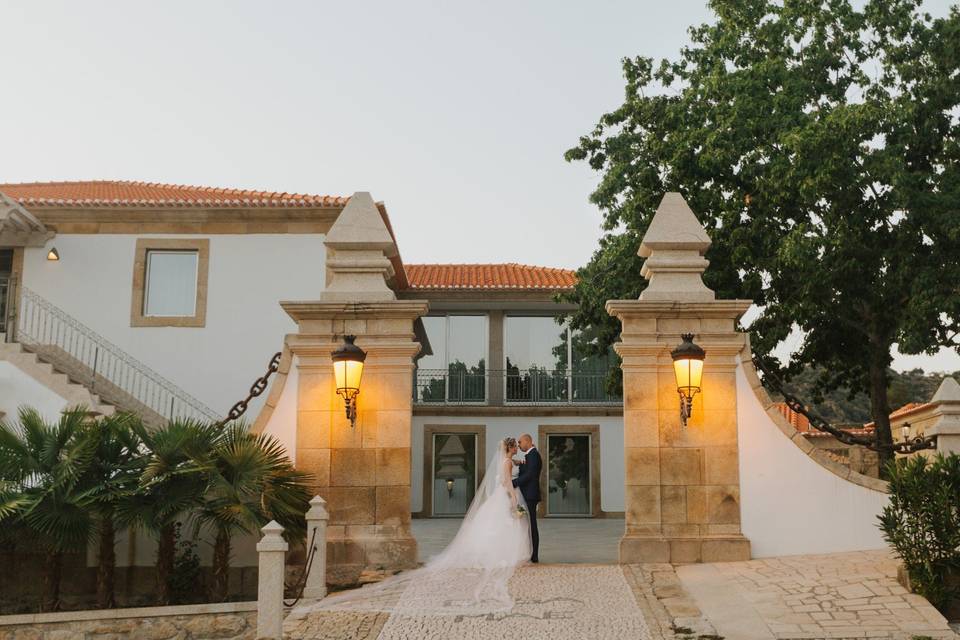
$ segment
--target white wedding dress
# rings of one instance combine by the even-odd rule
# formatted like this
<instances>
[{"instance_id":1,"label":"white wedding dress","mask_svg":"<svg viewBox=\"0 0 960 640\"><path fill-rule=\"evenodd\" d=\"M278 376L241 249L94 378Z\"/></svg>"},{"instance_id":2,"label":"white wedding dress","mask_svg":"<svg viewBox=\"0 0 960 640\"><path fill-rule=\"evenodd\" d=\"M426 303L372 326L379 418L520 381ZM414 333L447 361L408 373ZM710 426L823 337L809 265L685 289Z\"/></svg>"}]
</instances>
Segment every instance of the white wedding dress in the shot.
<instances>
[{"instance_id":1,"label":"white wedding dress","mask_svg":"<svg viewBox=\"0 0 960 640\"><path fill-rule=\"evenodd\" d=\"M526 507L520 492L512 486L513 464L501 442L487 469L483 480L453 541L438 555L428 560L423 567L402 573L375 584L330 596L314 604L299 607L290 614L296 618L314 611L386 611L403 615L480 615L512 610L514 604L507 585L517 566L530 560L531 544L528 516L517 513L516 504Z\"/></svg>"}]
</instances>

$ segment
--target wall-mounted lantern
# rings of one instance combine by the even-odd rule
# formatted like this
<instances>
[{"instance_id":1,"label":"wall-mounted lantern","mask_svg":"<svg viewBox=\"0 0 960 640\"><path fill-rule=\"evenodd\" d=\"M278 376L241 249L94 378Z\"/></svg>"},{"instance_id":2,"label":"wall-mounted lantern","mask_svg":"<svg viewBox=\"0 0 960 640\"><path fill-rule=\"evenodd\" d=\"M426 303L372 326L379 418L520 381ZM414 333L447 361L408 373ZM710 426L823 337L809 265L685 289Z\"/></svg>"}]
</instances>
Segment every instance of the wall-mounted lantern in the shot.
<instances>
[{"instance_id":1,"label":"wall-mounted lantern","mask_svg":"<svg viewBox=\"0 0 960 640\"><path fill-rule=\"evenodd\" d=\"M693 334L682 334L682 342L671 353L680 401L680 416L682 425L686 426L688 419L691 415L693 398L701 389L701 382L705 352L700 346L693 342Z\"/></svg>"},{"instance_id":2,"label":"wall-mounted lantern","mask_svg":"<svg viewBox=\"0 0 960 640\"><path fill-rule=\"evenodd\" d=\"M909 442L910 436L911 426L909 422L906 422L900 427L903 440L904 443Z\"/></svg>"},{"instance_id":3,"label":"wall-mounted lantern","mask_svg":"<svg viewBox=\"0 0 960 640\"><path fill-rule=\"evenodd\" d=\"M355 427L356 415L356 398L359 393L364 361L367 355L365 351L354 344L356 336L346 335L342 346L331 354L333 362L337 393L344 398L346 409L346 415L352 427Z\"/></svg>"},{"instance_id":4,"label":"wall-mounted lantern","mask_svg":"<svg viewBox=\"0 0 960 640\"><path fill-rule=\"evenodd\" d=\"M47 258L48 261L59 261L60 257L59 253L56 247L50 247L52 248L48 251Z\"/></svg>"},{"instance_id":5,"label":"wall-mounted lantern","mask_svg":"<svg viewBox=\"0 0 960 640\"><path fill-rule=\"evenodd\" d=\"M448 498L452 499L455 484L455 480L452 478L447 478L446 482L446 486L448 494Z\"/></svg>"}]
</instances>

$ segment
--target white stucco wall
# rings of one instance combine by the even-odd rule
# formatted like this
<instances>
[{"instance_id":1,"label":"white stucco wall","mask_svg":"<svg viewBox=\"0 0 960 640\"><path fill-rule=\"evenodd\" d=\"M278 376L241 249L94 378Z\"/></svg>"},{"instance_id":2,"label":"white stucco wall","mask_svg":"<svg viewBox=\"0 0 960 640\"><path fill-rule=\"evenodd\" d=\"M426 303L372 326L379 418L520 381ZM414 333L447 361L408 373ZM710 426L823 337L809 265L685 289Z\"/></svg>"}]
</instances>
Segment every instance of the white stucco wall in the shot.
<instances>
[{"instance_id":1,"label":"white stucco wall","mask_svg":"<svg viewBox=\"0 0 960 640\"><path fill-rule=\"evenodd\" d=\"M274 234L224 235L151 235L74 234L58 236L44 248L29 248L25 250L23 284L222 414L245 395L255 378L263 374L271 356L282 347L284 335L295 331L295 324L278 305L279 300L317 299L324 287L325 252L322 235ZM130 327L130 312L136 238L208 238L210 242L206 326L202 328ZM49 246L56 246L62 259L56 262L45 260ZM250 407L247 417L252 421L262 402L262 397Z\"/></svg>"},{"instance_id":2,"label":"white stucco wall","mask_svg":"<svg viewBox=\"0 0 960 640\"><path fill-rule=\"evenodd\" d=\"M810 458L789 439L768 416L749 384L741 366L737 373L737 397L742 526L743 533L751 541L753 557L839 552L882 548L886 546L877 527L877 516L887 501L887 495L844 480Z\"/></svg>"},{"instance_id":3,"label":"white stucco wall","mask_svg":"<svg viewBox=\"0 0 960 640\"><path fill-rule=\"evenodd\" d=\"M422 416L413 416L411 487L411 512L422 511L423 500L424 425L486 425L486 454L488 459L482 463L485 468L490 457L497 449L497 442L504 437L530 433L536 439L540 425L599 425L601 454L601 510L611 512L624 512L624 479L623 420L621 416L535 417L520 417Z\"/></svg>"},{"instance_id":4,"label":"white stucco wall","mask_svg":"<svg viewBox=\"0 0 960 640\"><path fill-rule=\"evenodd\" d=\"M5 414L4 419L12 423L17 422L17 414L20 407L30 407L38 410L43 417L51 422L58 419L62 410L67 407L67 400L51 390L31 376L25 373L8 361L0 361L0 410Z\"/></svg>"}]
</instances>

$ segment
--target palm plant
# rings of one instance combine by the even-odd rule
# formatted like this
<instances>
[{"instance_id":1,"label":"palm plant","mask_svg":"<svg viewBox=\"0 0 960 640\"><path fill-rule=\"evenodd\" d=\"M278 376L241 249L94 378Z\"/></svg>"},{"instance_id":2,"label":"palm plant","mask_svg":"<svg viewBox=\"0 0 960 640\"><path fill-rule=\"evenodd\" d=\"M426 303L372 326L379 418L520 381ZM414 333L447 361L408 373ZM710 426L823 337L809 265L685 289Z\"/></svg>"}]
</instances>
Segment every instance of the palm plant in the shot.
<instances>
[{"instance_id":1,"label":"palm plant","mask_svg":"<svg viewBox=\"0 0 960 640\"><path fill-rule=\"evenodd\" d=\"M176 553L176 526L179 519L201 506L211 470L210 455L220 430L214 426L187 419L173 420L159 429L149 429L138 421L130 426L147 454L140 476L138 491L117 505L116 512L119 522L145 528L158 538L156 569L159 605L171 604L171 581Z\"/></svg>"},{"instance_id":2,"label":"palm plant","mask_svg":"<svg viewBox=\"0 0 960 640\"><path fill-rule=\"evenodd\" d=\"M93 523L90 514L91 492L84 479L96 451L97 441L91 428L86 408L75 408L64 411L57 422L48 424L35 409L24 408L19 411L19 424L15 426L0 421L0 525L10 523L37 542L44 551L42 611L54 611L60 608L60 587L63 557L66 552L84 551L93 534Z\"/></svg>"},{"instance_id":3,"label":"palm plant","mask_svg":"<svg viewBox=\"0 0 960 640\"><path fill-rule=\"evenodd\" d=\"M308 486L310 475L294 469L284 449L276 439L265 434L253 435L244 423L234 423L225 427L217 439L210 456L212 467L202 505L198 513L196 528L206 527L214 534L212 600L223 601L227 598L232 536L238 533L254 533L272 519L285 527L285 537L291 540L301 539L305 532L304 514L309 507L310 492Z\"/></svg>"},{"instance_id":4,"label":"palm plant","mask_svg":"<svg viewBox=\"0 0 960 640\"><path fill-rule=\"evenodd\" d=\"M96 453L86 476L86 484L91 487L92 507L96 520L99 544L97 583L97 600L99 608L111 608L116 605L114 590L116 532L119 522L117 512L124 502L128 502L136 496L145 461L142 443L133 427L140 419L133 414L119 413L102 419L92 426L95 432L97 444Z\"/></svg>"}]
</instances>

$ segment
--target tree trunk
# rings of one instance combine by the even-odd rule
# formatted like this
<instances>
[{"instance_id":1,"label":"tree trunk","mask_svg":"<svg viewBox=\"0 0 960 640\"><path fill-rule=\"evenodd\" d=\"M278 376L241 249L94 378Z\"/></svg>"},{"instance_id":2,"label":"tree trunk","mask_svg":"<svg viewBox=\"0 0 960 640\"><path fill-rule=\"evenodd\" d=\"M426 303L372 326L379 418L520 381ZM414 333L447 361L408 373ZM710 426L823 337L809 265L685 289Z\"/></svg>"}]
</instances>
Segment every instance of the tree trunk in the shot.
<instances>
[{"instance_id":1,"label":"tree trunk","mask_svg":"<svg viewBox=\"0 0 960 640\"><path fill-rule=\"evenodd\" d=\"M162 605L169 605L172 601L171 581L173 573L176 549L176 531L174 523L168 523L161 528L159 537L156 567L157 587L158 591L157 604Z\"/></svg>"},{"instance_id":2,"label":"tree trunk","mask_svg":"<svg viewBox=\"0 0 960 640\"><path fill-rule=\"evenodd\" d=\"M116 607L115 596L115 530L112 509L103 514L100 527L99 551L97 581L97 599L98 607L102 609L112 608Z\"/></svg>"},{"instance_id":3,"label":"tree trunk","mask_svg":"<svg viewBox=\"0 0 960 640\"><path fill-rule=\"evenodd\" d=\"M880 478L886 478L886 464L894 458L892 447L893 442L889 417L890 411L888 400L888 382L887 367L889 363L889 346L884 355L877 354L871 361L869 370L871 411L875 426L875 441L879 449Z\"/></svg>"},{"instance_id":4,"label":"tree trunk","mask_svg":"<svg viewBox=\"0 0 960 640\"><path fill-rule=\"evenodd\" d=\"M229 531L222 529L217 532L214 548L213 563L212 569L213 575L213 584L211 596L214 602L222 602L227 599L228 593L230 563L231 543Z\"/></svg>"},{"instance_id":5,"label":"tree trunk","mask_svg":"<svg viewBox=\"0 0 960 640\"><path fill-rule=\"evenodd\" d=\"M41 612L52 612L60 610L60 590L62 571L63 553L56 551L49 551L44 560L42 583L43 591L41 606L40 608Z\"/></svg>"}]
</instances>

